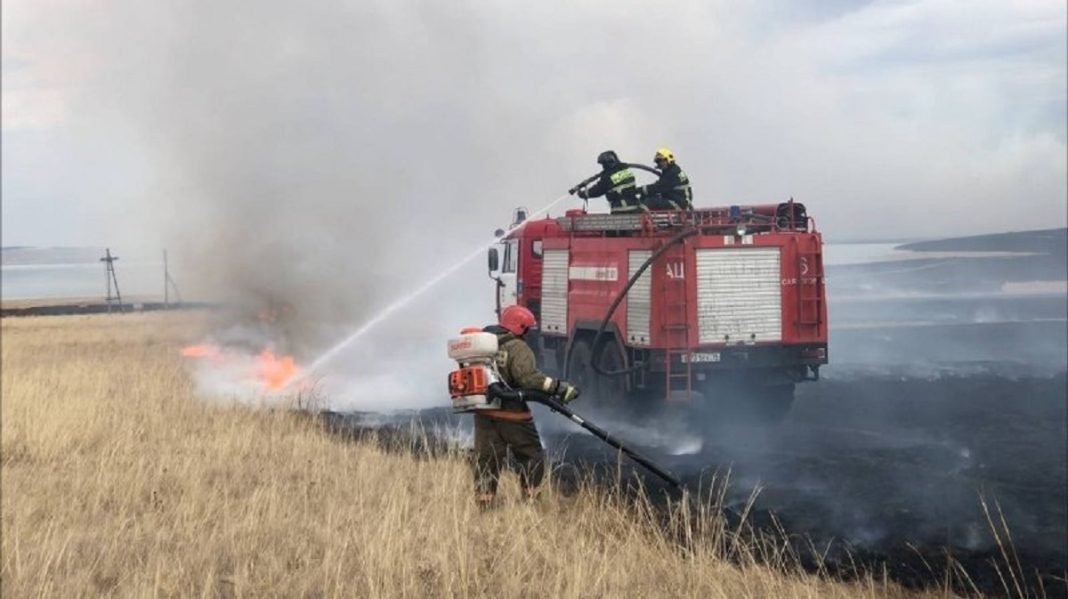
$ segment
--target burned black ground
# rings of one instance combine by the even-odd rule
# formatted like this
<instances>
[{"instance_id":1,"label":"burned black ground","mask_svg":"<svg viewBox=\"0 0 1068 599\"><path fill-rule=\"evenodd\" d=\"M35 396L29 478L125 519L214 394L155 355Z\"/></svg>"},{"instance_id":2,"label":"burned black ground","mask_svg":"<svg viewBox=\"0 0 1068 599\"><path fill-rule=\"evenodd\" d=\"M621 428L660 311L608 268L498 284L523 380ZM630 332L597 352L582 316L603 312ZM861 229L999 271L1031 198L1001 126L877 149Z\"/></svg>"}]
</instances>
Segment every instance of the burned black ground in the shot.
<instances>
[{"instance_id":1,"label":"burned black ground","mask_svg":"<svg viewBox=\"0 0 1068 599\"><path fill-rule=\"evenodd\" d=\"M632 412L596 413L580 399L574 408L677 474L695 491L728 477L726 514L733 518L756 491L751 523L775 532L780 521L806 564L848 577L860 566L912 586L944 586L947 562L960 564L950 580L954 589L1005 595L1009 567L1022 576L1031 590L1051 596L1068 596L1068 335L1068 298L1062 292L1018 293L1007 283L1064 280L1066 257L1056 252L1025 257L902 262L828 269L831 362L820 381L799 385L793 408L781 425L768 428L726 421L699 404L669 406L657 415L635 419ZM666 491L656 479L634 469L591 435L538 407L536 417L563 484L592 468L609 484L618 477L638 481L657 498ZM414 419L462 440L466 420L442 409L394 416L333 416L329 420L347 433L383 428L394 447L439 448L449 441L433 435L412 442L410 422ZM994 533L1012 541L1003 555Z\"/></svg>"},{"instance_id":2,"label":"burned black ground","mask_svg":"<svg viewBox=\"0 0 1068 599\"><path fill-rule=\"evenodd\" d=\"M942 585L949 556L960 564L981 591L996 594L1004 591L998 572L1008 565L994 537L1003 516L1022 572L1035 589L1040 577L1051 596L1065 592L1068 528L1065 405L1065 373L1030 373L1015 377L974 364L974 372L931 372L922 376L860 371L800 387L794 410L783 424L772 429L685 419L674 435L647 439L624 433L643 451L678 474L692 490L707 489L713 480L728 478L727 514L738 514L755 490L757 495L750 521L759 528L776 529L775 517L794 538L796 550L805 562L847 576L859 569L885 570L893 580L913 586ZM547 447L559 464L557 471L565 484L592 470L608 483L618 477L617 455L594 438L550 414L538 412ZM332 418L351 434L375 434L394 447L440 451L449 441L407 423L414 418L432 430L462 429L465 423L440 410L362 425L360 417ZM657 498L665 488L655 479L624 462L621 472L625 479L638 480ZM959 591L970 589L959 574L952 579ZM995 522L993 527L982 509L984 499ZM664 419L647 426L679 426Z\"/></svg>"}]
</instances>

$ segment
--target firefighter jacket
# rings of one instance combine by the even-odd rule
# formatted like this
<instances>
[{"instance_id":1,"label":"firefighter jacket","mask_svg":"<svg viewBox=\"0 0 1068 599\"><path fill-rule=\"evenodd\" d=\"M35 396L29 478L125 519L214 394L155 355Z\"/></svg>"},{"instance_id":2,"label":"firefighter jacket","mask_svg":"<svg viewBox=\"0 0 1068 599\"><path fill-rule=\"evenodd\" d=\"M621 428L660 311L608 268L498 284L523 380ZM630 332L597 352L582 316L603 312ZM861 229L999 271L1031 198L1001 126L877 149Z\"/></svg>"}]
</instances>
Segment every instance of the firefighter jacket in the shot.
<instances>
[{"instance_id":1,"label":"firefighter jacket","mask_svg":"<svg viewBox=\"0 0 1068 599\"><path fill-rule=\"evenodd\" d=\"M604 195L609 204L613 213L620 212L631 212L641 209L637 201L635 192L636 188L635 178L629 167L621 163L617 163L612 168L603 170L598 181L587 190L587 197L594 198Z\"/></svg>"},{"instance_id":2,"label":"firefighter jacket","mask_svg":"<svg viewBox=\"0 0 1068 599\"><path fill-rule=\"evenodd\" d=\"M532 350L525 341L499 326L493 325L485 327L484 331L496 334L498 339L498 353L495 359L498 372L506 384L514 390L533 390L554 393L558 384L556 380L546 375L537 368L535 356ZM480 410L479 413L492 417L513 420L526 420L532 418L529 408L524 401L502 400L501 410Z\"/></svg>"},{"instance_id":3,"label":"firefighter jacket","mask_svg":"<svg viewBox=\"0 0 1068 599\"><path fill-rule=\"evenodd\" d=\"M683 210L692 210L692 189L687 175L675 162L665 168L660 174L658 181L643 187L643 194L651 199L660 198L671 208Z\"/></svg>"}]
</instances>

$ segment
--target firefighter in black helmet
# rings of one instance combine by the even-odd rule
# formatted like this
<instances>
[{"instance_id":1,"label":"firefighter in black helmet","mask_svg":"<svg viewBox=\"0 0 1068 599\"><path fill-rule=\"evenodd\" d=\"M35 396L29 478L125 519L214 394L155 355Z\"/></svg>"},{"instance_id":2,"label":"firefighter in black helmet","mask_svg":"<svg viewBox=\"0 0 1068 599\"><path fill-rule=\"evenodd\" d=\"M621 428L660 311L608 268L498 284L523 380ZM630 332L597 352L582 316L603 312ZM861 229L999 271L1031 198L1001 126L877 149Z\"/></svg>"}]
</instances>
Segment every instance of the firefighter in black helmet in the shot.
<instances>
[{"instance_id":1,"label":"firefighter in black helmet","mask_svg":"<svg viewBox=\"0 0 1068 599\"><path fill-rule=\"evenodd\" d=\"M635 178L629 167L620 161L614 151L609 150L601 153L596 160L603 167L599 179L592 187L585 189L578 189L578 195L582 198L595 198L603 195L608 202L612 213L620 213L633 212L640 209L635 194Z\"/></svg>"},{"instance_id":2,"label":"firefighter in black helmet","mask_svg":"<svg viewBox=\"0 0 1068 599\"><path fill-rule=\"evenodd\" d=\"M651 210L692 210L692 191L688 177L675 161L673 153L667 148L662 147L657 150L653 160L660 171L659 179L654 183L638 188L637 192L643 206Z\"/></svg>"}]
</instances>

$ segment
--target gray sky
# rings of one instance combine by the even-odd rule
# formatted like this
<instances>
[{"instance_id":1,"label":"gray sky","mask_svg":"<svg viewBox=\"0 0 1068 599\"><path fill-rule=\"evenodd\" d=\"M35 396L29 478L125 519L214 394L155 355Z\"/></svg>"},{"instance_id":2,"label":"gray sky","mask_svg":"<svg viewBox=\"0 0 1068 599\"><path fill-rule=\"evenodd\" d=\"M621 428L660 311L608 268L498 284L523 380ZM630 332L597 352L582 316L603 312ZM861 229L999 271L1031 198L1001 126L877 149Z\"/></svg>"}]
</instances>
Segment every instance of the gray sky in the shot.
<instances>
[{"instance_id":1,"label":"gray sky","mask_svg":"<svg viewBox=\"0 0 1068 599\"><path fill-rule=\"evenodd\" d=\"M375 208L429 211L433 223L465 210L460 233L493 228L515 204L542 205L595 168L595 153L612 146L629 160L648 161L655 146L670 145L694 182L698 204L711 205L796 199L806 202L829 238L928 236L1065 225L1066 4L1050 1L787 2L575 3L436 2L317 2L310 8L287 2L162 2L61 0L13 0L3 4L3 244L54 245L140 243L152 248L211 222L236 189L269 185L266 176L312 205L325 201L309 194L350 195L373 191ZM374 209L360 218L379 220Z\"/></svg>"},{"instance_id":2,"label":"gray sky","mask_svg":"<svg viewBox=\"0 0 1068 599\"><path fill-rule=\"evenodd\" d=\"M185 298L232 300L254 306L281 301L295 305L297 317L286 337L300 356L311 357L490 238L520 204L536 210L597 169L595 155L612 147L626 160L648 162L657 146L668 145L691 177L697 206L804 201L829 241L940 236L1066 226L1066 8L1063 0L867 2L834 1L552 2L258 1L12 0L3 3L3 245L109 245L126 257L166 247ZM492 316L492 287L481 264L471 264L401 313L360 351L420 347L443 360L426 342Z\"/></svg>"}]
</instances>

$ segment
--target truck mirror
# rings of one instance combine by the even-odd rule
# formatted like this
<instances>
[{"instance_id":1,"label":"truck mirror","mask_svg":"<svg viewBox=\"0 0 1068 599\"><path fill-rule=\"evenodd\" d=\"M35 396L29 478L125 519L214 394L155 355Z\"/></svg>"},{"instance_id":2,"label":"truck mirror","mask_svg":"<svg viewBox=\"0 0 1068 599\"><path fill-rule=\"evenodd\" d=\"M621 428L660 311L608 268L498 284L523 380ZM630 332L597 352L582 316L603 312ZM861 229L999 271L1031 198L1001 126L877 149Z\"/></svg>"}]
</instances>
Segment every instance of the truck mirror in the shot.
<instances>
[{"instance_id":1,"label":"truck mirror","mask_svg":"<svg viewBox=\"0 0 1068 599\"><path fill-rule=\"evenodd\" d=\"M488 251L488 269L490 273L497 271L499 268L499 257L497 248L490 248Z\"/></svg>"}]
</instances>

